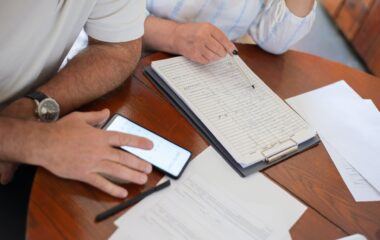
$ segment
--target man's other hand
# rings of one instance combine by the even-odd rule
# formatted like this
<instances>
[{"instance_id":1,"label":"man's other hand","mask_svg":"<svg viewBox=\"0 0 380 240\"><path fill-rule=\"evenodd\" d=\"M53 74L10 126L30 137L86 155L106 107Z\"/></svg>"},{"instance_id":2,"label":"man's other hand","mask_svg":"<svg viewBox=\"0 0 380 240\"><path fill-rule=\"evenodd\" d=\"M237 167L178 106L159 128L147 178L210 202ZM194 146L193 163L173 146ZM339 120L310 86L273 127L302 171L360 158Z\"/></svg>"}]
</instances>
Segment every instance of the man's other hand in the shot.
<instances>
[{"instance_id":1,"label":"man's other hand","mask_svg":"<svg viewBox=\"0 0 380 240\"><path fill-rule=\"evenodd\" d=\"M81 181L89 184L115 197L124 198L128 195L127 190L109 181L104 175L131 182L138 184L145 184L147 181L147 176L152 170L152 166L148 163L132 155L117 148L123 146L130 146L145 149L151 149L153 145L151 141L141 137L110 131L106 131L96 128L107 120L109 116L109 110L102 110L104 111L81 113L75 112L64 117L55 123L50 124L46 124L45 133L32 149L35 149L31 155L31 162L36 162L59 177Z\"/></svg>"}]
</instances>

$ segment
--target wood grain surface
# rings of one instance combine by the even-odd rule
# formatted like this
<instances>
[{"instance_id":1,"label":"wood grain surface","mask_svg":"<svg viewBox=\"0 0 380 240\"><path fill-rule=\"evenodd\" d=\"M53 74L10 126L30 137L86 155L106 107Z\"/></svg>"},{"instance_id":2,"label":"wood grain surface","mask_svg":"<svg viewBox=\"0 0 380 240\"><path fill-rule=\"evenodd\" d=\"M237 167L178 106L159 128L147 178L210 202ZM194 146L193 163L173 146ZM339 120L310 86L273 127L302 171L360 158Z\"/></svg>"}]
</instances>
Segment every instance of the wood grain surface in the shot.
<instances>
[{"instance_id":1,"label":"wood grain surface","mask_svg":"<svg viewBox=\"0 0 380 240\"><path fill-rule=\"evenodd\" d=\"M322 144L316 147L290 158L262 172L309 207L305 213L293 227L290 232L294 239L333 239L354 233L362 233L370 239L380 239L380 203L355 203ZM33 186L29 206L27 229L27 239L107 239L116 228L112 223L121 213L101 223L94 223L95 215L116 204L120 201L82 183L60 179L43 169L38 169ZM250 67L283 99L344 79L364 98L371 98L380 108L380 79L328 60L302 53L290 51L280 56L269 55L253 45L239 45L239 54ZM84 110L99 110L107 107L113 112L119 112L147 128L192 151L194 157L209 145L141 72L153 60L170 57L170 55L159 53L143 58L133 76L126 80L123 86L81 109ZM145 186L127 185L130 197L154 185L162 175L154 170Z\"/></svg>"}]
</instances>

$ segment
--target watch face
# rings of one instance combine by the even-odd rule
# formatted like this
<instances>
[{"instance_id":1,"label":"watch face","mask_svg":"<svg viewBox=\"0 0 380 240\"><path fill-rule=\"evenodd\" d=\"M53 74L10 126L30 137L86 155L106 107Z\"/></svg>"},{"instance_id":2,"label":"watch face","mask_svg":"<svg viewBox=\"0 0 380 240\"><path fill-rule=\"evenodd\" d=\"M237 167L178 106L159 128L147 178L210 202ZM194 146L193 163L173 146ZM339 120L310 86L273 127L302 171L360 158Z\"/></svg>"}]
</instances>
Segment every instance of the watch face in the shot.
<instances>
[{"instance_id":1,"label":"watch face","mask_svg":"<svg viewBox=\"0 0 380 240\"><path fill-rule=\"evenodd\" d=\"M58 104L54 99L50 98L45 98L45 99L41 101L38 107L38 114L41 121L45 122L49 122L56 121L59 117L60 109Z\"/></svg>"}]
</instances>

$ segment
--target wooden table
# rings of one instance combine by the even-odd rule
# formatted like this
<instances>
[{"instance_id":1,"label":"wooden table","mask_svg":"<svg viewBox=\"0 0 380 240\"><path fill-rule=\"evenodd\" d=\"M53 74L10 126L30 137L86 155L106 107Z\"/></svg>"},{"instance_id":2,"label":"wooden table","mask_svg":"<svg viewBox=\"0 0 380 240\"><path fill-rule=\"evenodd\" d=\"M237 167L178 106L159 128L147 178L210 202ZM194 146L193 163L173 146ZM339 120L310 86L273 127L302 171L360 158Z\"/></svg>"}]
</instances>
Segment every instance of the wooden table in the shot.
<instances>
[{"instance_id":1,"label":"wooden table","mask_svg":"<svg viewBox=\"0 0 380 240\"><path fill-rule=\"evenodd\" d=\"M355 203L322 144L303 152L262 172L309 207L291 230L291 234L294 239L334 239L355 233L362 233L370 239L380 239L380 202L364 203ZM94 223L95 215L120 201L82 183L60 179L43 169L38 169L33 186L29 206L27 229L27 238L32 240L37 239L107 239L115 229L113 222L120 214L101 223ZM364 98L370 98L380 108L380 79L336 63L307 54L291 51L281 56L269 55L253 45L239 45L240 57L283 99L344 79ZM149 65L151 61L168 57L170 55L159 53L143 58L134 74L120 88L85 107L85 110L97 110L107 107L113 112L120 112L133 120L192 151L195 157L209 145L142 73L144 67ZM146 186L129 185L130 197L154 185L162 175L153 171Z\"/></svg>"}]
</instances>

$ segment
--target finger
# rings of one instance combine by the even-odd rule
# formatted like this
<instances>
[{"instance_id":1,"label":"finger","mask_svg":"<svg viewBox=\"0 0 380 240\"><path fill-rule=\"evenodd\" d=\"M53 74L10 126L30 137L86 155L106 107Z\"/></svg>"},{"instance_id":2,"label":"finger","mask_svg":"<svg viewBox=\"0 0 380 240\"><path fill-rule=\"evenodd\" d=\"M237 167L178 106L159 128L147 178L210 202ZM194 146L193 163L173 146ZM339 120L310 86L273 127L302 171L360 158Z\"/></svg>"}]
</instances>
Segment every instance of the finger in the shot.
<instances>
[{"instance_id":1,"label":"finger","mask_svg":"<svg viewBox=\"0 0 380 240\"><path fill-rule=\"evenodd\" d=\"M211 32L212 37L217 41L225 48L228 53L233 54L234 51L237 50L236 46L231 42L223 32L216 28Z\"/></svg>"},{"instance_id":2,"label":"finger","mask_svg":"<svg viewBox=\"0 0 380 240\"><path fill-rule=\"evenodd\" d=\"M148 174L151 173L152 169L152 165L145 161L129 153L116 149L111 149L109 154L109 158L108 159L128 167Z\"/></svg>"},{"instance_id":3,"label":"finger","mask_svg":"<svg viewBox=\"0 0 380 240\"><path fill-rule=\"evenodd\" d=\"M212 37L211 37L207 40L206 47L215 54L219 56L219 58L222 58L226 56L227 52L227 50L217 41Z\"/></svg>"},{"instance_id":4,"label":"finger","mask_svg":"<svg viewBox=\"0 0 380 240\"><path fill-rule=\"evenodd\" d=\"M116 147L127 146L139 148L148 150L153 148L153 144L149 139L142 137L141 137L134 135L113 131L107 131L106 133L108 136L109 144Z\"/></svg>"},{"instance_id":5,"label":"finger","mask_svg":"<svg viewBox=\"0 0 380 240\"><path fill-rule=\"evenodd\" d=\"M110 112L108 109L104 109L100 111L96 111L90 112L80 113L83 120L90 125L95 126L99 126L105 123L109 117L110 116Z\"/></svg>"},{"instance_id":6,"label":"finger","mask_svg":"<svg viewBox=\"0 0 380 240\"><path fill-rule=\"evenodd\" d=\"M205 47L205 50L202 51L202 56L208 60L208 62L216 61L217 60L221 58L216 54L211 51Z\"/></svg>"},{"instance_id":7,"label":"finger","mask_svg":"<svg viewBox=\"0 0 380 240\"><path fill-rule=\"evenodd\" d=\"M104 192L105 192L115 197L122 198L126 198L128 194L127 190L115 184L101 176L97 174L93 173L85 180L85 182Z\"/></svg>"},{"instance_id":8,"label":"finger","mask_svg":"<svg viewBox=\"0 0 380 240\"><path fill-rule=\"evenodd\" d=\"M115 177L124 181L129 181L138 184L144 184L147 182L148 178L146 174L133 170L122 165L111 161L101 161L96 169L97 173L105 174L112 177Z\"/></svg>"},{"instance_id":9,"label":"finger","mask_svg":"<svg viewBox=\"0 0 380 240\"><path fill-rule=\"evenodd\" d=\"M193 54L193 55L189 57L189 59L195 62L202 64L208 64L209 62L204 56L199 53L197 53Z\"/></svg>"}]
</instances>

